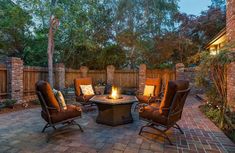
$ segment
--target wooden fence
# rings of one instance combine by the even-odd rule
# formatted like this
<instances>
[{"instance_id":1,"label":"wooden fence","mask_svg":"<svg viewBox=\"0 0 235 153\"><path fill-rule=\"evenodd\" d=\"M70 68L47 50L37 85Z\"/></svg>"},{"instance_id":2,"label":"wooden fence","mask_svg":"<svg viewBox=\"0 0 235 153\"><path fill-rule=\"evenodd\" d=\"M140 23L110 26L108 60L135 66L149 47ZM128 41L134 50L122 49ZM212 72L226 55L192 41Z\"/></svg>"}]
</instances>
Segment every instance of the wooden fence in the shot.
<instances>
[{"instance_id":1,"label":"wooden fence","mask_svg":"<svg viewBox=\"0 0 235 153\"><path fill-rule=\"evenodd\" d=\"M66 69L65 78L65 86L68 87L73 87L74 85L74 79L77 78L81 78L81 72L80 70L70 69ZM88 77L91 77L93 82L93 83L102 82L106 82L106 71L104 70L89 70L88 73Z\"/></svg>"},{"instance_id":2,"label":"wooden fence","mask_svg":"<svg viewBox=\"0 0 235 153\"><path fill-rule=\"evenodd\" d=\"M138 74L139 74L138 70L115 70L114 79L114 85L119 87L134 88L138 87Z\"/></svg>"},{"instance_id":3,"label":"wooden fence","mask_svg":"<svg viewBox=\"0 0 235 153\"><path fill-rule=\"evenodd\" d=\"M5 99L7 96L7 69L5 65L0 64L0 99Z\"/></svg>"},{"instance_id":4,"label":"wooden fence","mask_svg":"<svg viewBox=\"0 0 235 153\"><path fill-rule=\"evenodd\" d=\"M26 66L28 67L24 67L23 74L23 80L24 96L35 95L35 83L39 80L48 80L48 73L47 68L35 67L30 67Z\"/></svg>"},{"instance_id":5,"label":"wooden fence","mask_svg":"<svg viewBox=\"0 0 235 153\"><path fill-rule=\"evenodd\" d=\"M159 77L161 78L163 83L166 84L167 81L171 80L175 80L176 77L175 72L174 70L169 70L167 69L163 70L159 69L156 69L152 70L147 70L146 75L146 77L151 78L155 78Z\"/></svg>"},{"instance_id":6,"label":"wooden fence","mask_svg":"<svg viewBox=\"0 0 235 153\"><path fill-rule=\"evenodd\" d=\"M37 67L33 67L25 66L23 70L23 85L24 97L35 95L35 83L39 80L48 80L48 73L47 68ZM137 70L115 70L114 81L114 85L119 87L130 88L138 88L139 80L139 71ZM157 77L161 77L164 83L169 80L175 80L175 71L171 70L147 70L146 75L146 77L154 78ZM5 65L0 65L0 98L3 99L7 97L7 69ZM79 70L69 69L65 69L65 86L68 87L73 87L73 83L75 78L77 78L81 77L81 71ZM92 78L93 82L93 83L102 82L106 82L107 74L106 75L106 70L89 70L88 72L88 76Z\"/></svg>"},{"instance_id":7,"label":"wooden fence","mask_svg":"<svg viewBox=\"0 0 235 153\"><path fill-rule=\"evenodd\" d=\"M76 78L80 78L81 77L81 73L80 70L70 69L66 69L65 72L65 86L68 87L73 87L74 79Z\"/></svg>"}]
</instances>

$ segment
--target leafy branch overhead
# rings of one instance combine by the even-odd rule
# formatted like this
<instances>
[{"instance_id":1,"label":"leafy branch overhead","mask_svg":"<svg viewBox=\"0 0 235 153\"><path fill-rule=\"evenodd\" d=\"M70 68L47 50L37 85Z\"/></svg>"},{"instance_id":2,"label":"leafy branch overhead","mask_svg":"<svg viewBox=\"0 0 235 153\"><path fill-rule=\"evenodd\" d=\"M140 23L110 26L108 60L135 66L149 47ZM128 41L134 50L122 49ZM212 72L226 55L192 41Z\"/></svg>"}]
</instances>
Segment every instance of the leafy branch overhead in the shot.
<instances>
[{"instance_id":1,"label":"leafy branch overhead","mask_svg":"<svg viewBox=\"0 0 235 153\"><path fill-rule=\"evenodd\" d=\"M178 11L178 0L168 0L170 1L154 0L143 1L141 0L129 0L93 1L89 0L85 1L67 0L62 1L28 0L2 0L0 7L0 49L1 57L10 56L22 57L26 65L45 66L49 63L45 58L47 55L47 48L48 32L50 25L50 18L52 13L61 23L54 36L54 51L53 62L64 62L67 67L76 68L85 65L97 69L101 69L108 64L113 64L117 67L122 67L135 68L141 63L146 63L149 67L153 68L172 65L174 63L186 61L187 58L202 50L205 43L224 26L225 16L225 12L223 8L224 0L213 0L212 6L206 11L202 12L200 16L187 15ZM110 53L122 61L110 60L107 50L111 50ZM96 59L102 59L102 61Z\"/></svg>"}]
</instances>

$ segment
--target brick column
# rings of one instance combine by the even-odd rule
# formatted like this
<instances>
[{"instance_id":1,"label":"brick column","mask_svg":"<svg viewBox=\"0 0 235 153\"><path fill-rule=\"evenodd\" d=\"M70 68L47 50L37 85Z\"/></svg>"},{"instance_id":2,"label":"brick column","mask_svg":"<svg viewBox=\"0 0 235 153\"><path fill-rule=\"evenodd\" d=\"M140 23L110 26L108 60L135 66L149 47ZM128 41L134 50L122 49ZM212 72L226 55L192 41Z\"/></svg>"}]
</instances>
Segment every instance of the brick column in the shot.
<instances>
[{"instance_id":1,"label":"brick column","mask_svg":"<svg viewBox=\"0 0 235 153\"><path fill-rule=\"evenodd\" d=\"M113 85L114 84L114 80L115 68L113 65L108 65L106 69L107 73L107 84L109 84Z\"/></svg>"},{"instance_id":2,"label":"brick column","mask_svg":"<svg viewBox=\"0 0 235 153\"><path fill-rule=\"evenodd\" d=\"M17 103L19 103L23 102L23 62L20 58L10 57L12 58L8 58L6 62L7 70L7 80L8 88L9 98L12 99L17 100Z\"/></svg>"},{"instance_id":3,"label":"brick column","mask_svg":"<svg viewBox=\"0 0 235 153\"><path fill-rule=\"evenodd\" d=\"M63 63L57 63L59 64L55 64L55 88L59 90L61 90L65 88L65 67Z\"/></svg>"},{"instance_id":4,"label":"brick column","mask_svg":"<svg viewBox=\"0 0 235 153\"><path fill-rule=\"evenodd\" d=\"M146 78L146 72L147 68L145 64L141 64L139 67L139 91L142 92L144 91L145 84Z\"/></svg>"},{"instance_id":5,"label":"brick column","mask_svg":"<svg viewBox=\"0 0 235 153\"><path fill-rule=\"evenodd\" d=\"M89 68L85 66L82 66L80 67L81 75L82 78L88 77L88 74Z\"/></svg>"},{"instance_id":6,"label":"brick column","mask_svg":"<svg viewBox=\"0 0 235 153\"><path fill-rule=\"evenodd\" d=\"M182 63L177 63L175 69L176 67L176 80L184 80L185 79L184 68L185 70L185 65Z\"/></svg>"},{"instance_id":7,"label":"brick column","mask_svg":"<svg viewBox=\"0 0 235 153\"><path fill-rule=\"evenodd\" d=\"M234 110L235 112L235 62L230 63L227 67L227 98L228 104L233 112Z\"/></svg>"},{"instance_id":8,"label":"brick column","mask_svg":"<svg viewBox=\"0 0 235 153\"><path fill-rule=\"evenodd\" d=\"M227 0L226 16L226 32L228 43L235 43L235 0ZM235 52L235 48L233 45L233 49Z\"/></svg>"}]
</instances>

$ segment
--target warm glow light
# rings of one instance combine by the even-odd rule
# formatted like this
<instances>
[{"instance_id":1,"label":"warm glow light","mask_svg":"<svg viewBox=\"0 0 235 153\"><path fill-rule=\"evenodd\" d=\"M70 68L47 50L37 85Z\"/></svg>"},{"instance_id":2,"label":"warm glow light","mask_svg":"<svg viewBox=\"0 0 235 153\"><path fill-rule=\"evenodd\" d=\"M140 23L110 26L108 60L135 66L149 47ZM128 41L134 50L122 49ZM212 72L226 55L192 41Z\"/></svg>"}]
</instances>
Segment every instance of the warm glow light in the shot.
<instances>
[{"instance_id":1,"label":"warm glow light","mask_svg":"<svg viewBox=\"0 0 235 153\"><path fill-rule=\"evenodd\" d=\"M118 94L118 89L114 87L112 87L112 92L110 97L113 99L118 99L119 95Z\"/></svg>"},{"instance_id":2,"label":"warm glow light","mask_svg":"<svg viewBox=\"0 0 235 153\"><path fill-rule=\"evenodd\" d=\"M213 50L211 52L210 50L210 55L216 55L217 53L217 51Z\"/></svg>"}]
</instances>

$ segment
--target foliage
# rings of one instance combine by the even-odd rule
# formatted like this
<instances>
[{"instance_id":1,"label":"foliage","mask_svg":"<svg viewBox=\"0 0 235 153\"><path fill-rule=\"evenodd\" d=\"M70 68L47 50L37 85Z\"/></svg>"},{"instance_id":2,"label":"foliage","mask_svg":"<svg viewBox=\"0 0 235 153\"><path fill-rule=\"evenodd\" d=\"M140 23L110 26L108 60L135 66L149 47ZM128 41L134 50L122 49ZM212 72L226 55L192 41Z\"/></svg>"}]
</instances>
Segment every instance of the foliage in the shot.
<instances>
[{"instance_id":1,"label":"foliage","mask_svg":"<svg viewBox=\"0 0 235 153\"><path fill-rule=\"evenodd\" d=\"M32 23L31 22L31 16L19 6L14 3L10 0L2 0L0 6L0 16L1 20L0 21L0 54L4 54L8 56L12 56L21 57L25 47L27 46L27 41L30 34L29 28Z\"/></svg>"},{"instance_id":2,"label":"foliage","mask_svg":"<svg viewBox=\"0 0 235 153\"><path fill-rule=\"evenodd\" d=\"M204 55L201 62L199 66L199 70L196 77L196 83L197 85L205 88L207 95L208 96L210 101L208 102L212 103L217 106L220 111L220 126L223 127L224 121L224 115L227 110L227 89L226 84L227 70L227 66L230 62L235 61L235 56L233 52L230 52L225 50L223 51L222 51L218 54L214 56L207 54L207 56Z\"/></svg>"},{"instance_id":3,"label":"foliage","mask_svg":"<svg viewBox=\"0 0 235 153\"><path fill-rule=\"evenodd\" d=\"M120 53L115 49L114 55L123 57L123 51L126 59L114 62L118 67L137 68L140 63L144 63L153 68L160 67L166 63L170 62L174 64L178 62L185 62L187 58L200 51L206 42L224 26L225 20L225 14L223 9L221 9L224 4L224 0L213 0L212 6L208 10L203 12L200 16L196 16L178 13L178 0L168 0L170 1L154 0L143 1L141 0L116 0L101 2L103 1L81 1L71 0L57 1L53 0L54 3L53 8L51 1L39 0L2 0L0 7L0 14L1 18L0 23L0 48L1 58L8 56L17 56L23 58L26 65L41 66L45 66L49 63L45 60L46 55L49 23L51 14L53 14L59 19L60 23L57 33L55 35L55 49L53 62L63 62L68 67L77 68L82 65L86 65L93 68L102 69L109 61L98 63L96 58L103 59L108 59L110 55L107 52L112 45L120 47ZM101 66L96 65L101 64Z\"/></svg>"},{"instance_id":4,"label":"foliage","mask_svg":"<svg viewBox=\"0 0 235 153\"><path fill-rule=\"evenodd\" d=\"M202 105L199 107L202 112L218 126L220 126L221 117L220 117L221 115L220 110L211 103L206 103L208 104ZM234 124L235 126L234 122L231 121L235 120L230 116L226 117L227 115L226 113L225 115L226 119L224 123L224 126L221 128L228 137L234 142L235 142L235 133Z\"/></svg>"},{"instance_id":5,"label":"foliage","mask_svg":"<svg viewBox=\"0 0 235 153\"><path fill-rule=\"evenodd\" d=\"M6 99L1 103L3 103L5 107L11 107L18 101L11 99Z\"/></svg>"}]
</instances>

